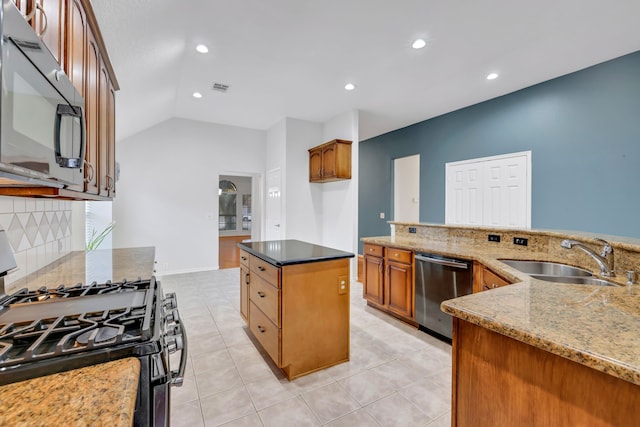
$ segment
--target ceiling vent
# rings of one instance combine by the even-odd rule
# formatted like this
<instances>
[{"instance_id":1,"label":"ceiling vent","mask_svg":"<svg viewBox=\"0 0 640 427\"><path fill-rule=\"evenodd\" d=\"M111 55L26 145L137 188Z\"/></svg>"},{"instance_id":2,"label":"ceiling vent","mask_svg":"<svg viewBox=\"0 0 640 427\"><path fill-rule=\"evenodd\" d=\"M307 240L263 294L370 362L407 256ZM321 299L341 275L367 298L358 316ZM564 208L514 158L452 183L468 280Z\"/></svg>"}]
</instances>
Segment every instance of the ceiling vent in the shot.
<instances>
[{"instance_id":1,"label":"ceiling vent","mask_svg":"<svg viewBox=\"0 0 640 427\"><path fill-rule=\"evenodd\" d=\"M220 83L215 83L214 81L212 88L212 90L224 93L226 93L229 88L229 85L224 84Z\"/></svg>"}]
</instances>

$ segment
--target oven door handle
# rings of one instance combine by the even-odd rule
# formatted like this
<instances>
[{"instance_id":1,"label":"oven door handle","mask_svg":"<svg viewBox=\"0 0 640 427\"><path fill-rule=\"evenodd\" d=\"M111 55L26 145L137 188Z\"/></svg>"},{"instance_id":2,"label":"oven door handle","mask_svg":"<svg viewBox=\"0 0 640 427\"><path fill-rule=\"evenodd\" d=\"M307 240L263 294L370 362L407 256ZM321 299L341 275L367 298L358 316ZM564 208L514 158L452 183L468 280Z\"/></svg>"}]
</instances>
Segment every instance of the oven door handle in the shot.
<instances>
[{"instance_id":1,"label":"oven door handle","mask_svg":"<svg viewBox=\"0 0 640 427\"><path fill-rule=\"evenodd\" d=\"M171 386L182 386L186 370L187 356L187 333L184 324L181 319L176 319L175 324L179 327L180 331L178 334L182 337L182 345L181 352L179 370L171 370Z\"/></svg>"}]
</instances>

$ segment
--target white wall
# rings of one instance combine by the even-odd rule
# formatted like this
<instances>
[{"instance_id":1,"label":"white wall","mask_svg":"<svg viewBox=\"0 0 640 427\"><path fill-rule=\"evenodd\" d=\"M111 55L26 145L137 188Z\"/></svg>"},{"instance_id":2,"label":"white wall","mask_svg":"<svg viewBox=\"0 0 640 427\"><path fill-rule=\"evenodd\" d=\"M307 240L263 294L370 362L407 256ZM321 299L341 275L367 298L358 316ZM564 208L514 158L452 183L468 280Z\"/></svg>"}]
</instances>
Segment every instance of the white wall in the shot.
<instances>
[{"instance_id":1,"label":"white wall","mask_svg":"<svg viewBox=\"0 0 640 427\"><path fill-rule=\"evenodd\" d=\"M266 144L265 170L267 173L275 169L279 169L281 174L281 201L282 205L280 227L279 231L281 240L286 238L287 224L286 211L284 208L286 205L286 178L287 174L286 165L286 145L287 141L286 134L286 129L287 119L285 118L273 126L267 131ZM262 224L264 225L263 230L262 239L267 239L267 225L263 218ZM264 199L266 208L267 188L268 184L265 176L265 192ZM269 232L270 239L273 232ZM266 209L264 217L267 217Z\"/></svg>"},{"instance_id":2,"label":"white wall","mask_svg":"<svg viewBox=\"0 0 640 427\"><path fill-rule=\"evenodd\" d=\"M266 150L266 135L264 131L173 118L117 143L117 157L120 164L120 179L117 185L117 195L113 203L113 219L117 222L113 234L114 247L156 246L157 274L169 274L181 272L214 269L218 267L218 176L223 172L231 170L248 174L264 174Z\"/></svg>"},{"instance_id":3,"label":"white wall","mask_svg":"<svg viewBox=\"0 0 640 427\"><path fill-rule=\"evenodd\" d=\"M290 118L287 118L286 170L286 202L285 206L287 222L287 229L286 238L305 241L316 244L322 244L322 217L323 213L322 198L322 184L313 184L309 182L309 149L322 143L322 124Z\"/></svg>"},{"instance_id":4,"label":"white wall","mask_svg":"<svg viewBox=\"0 0 640 427\"><path fill-rule=\"evenodd\" d=\"M350 111L334 117L323 125L323 142L338 138L352 140L352 179L323 184L322 220L323 224L322 228L323 232L322 240L324 245L351 252L357 253L357 225L358 211L357 200L358 178L358 111ZM352 263L352 278L357 274L357 268L354 269Z\"/></svg>"}]
</instances>

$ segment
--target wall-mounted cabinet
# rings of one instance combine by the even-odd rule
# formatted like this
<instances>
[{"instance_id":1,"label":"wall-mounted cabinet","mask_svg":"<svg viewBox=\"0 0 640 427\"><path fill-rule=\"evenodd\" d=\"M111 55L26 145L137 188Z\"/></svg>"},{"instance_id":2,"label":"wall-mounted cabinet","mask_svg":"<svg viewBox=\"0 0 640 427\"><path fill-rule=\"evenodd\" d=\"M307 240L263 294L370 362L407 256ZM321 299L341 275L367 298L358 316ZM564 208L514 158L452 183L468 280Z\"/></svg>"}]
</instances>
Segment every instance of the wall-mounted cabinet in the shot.
<instances>
[{"instance_id":1,"label":"wall-mounted cabinet","mask_svg":"<svg viewBox=\"0 0 640 427\"><path fill-rule=\"evenodd\" d=\"M315 147L309 150L309 181L317 183L351 179L351 141L335 139L324 144Z\"/></svg>"},{"instance_id":2,"label":"wall-mounted cabinet","mask_svg":"<svg viewBox=\"0 0 640 427\"><path fill-rule=\"evenodd\" d=\"M83 168L84 172L84 183L64 189L44 187L0 187L0 195L36 197L56 197L83 200L109 200L115 197L115 93L119 88L91 4L89 0L13 0L16 5L57 60L85 101L86 137L86 150Z\"/></svg>"}]
</instances>

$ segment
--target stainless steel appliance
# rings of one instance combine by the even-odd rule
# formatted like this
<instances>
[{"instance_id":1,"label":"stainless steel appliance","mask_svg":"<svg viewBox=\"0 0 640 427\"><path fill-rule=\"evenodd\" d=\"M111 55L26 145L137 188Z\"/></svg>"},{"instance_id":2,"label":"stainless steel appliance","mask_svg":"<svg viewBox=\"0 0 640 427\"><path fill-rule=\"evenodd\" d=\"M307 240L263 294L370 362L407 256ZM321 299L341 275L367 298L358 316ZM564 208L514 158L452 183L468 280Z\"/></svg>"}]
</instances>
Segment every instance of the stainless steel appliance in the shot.
<instances>
[{"instance_id":1,"label":"stainless steel appliance","mask_svg":"<svg viewBox=\"0 0 640 427\"><path fill-rule=\"evenodd\" d=\"M61 188L82 183L85 146L85 134L84 101L50 52L10 0L2 0L2 12L0 16L1 50L0 73L1 86L0 105L0 178L22 181L32 184L52 186Z\"/></svg>"},{"instance_id":2,"label":"stainless steel appliance","mask_svg":"<svg viewBox=\"0 0 640 427\"><path fill-rule=\"evenodd\" d=\"M52 289L43 288L33 291L23 289L10 295L0 295L0 385L128 357L135 357L140 361L141 367L134 419L134 426L169 426L169 412L170 386L182 384L187 358L186 332L179 316L175 294L163 295L161 284L154 278L147 280L124 281L116 283L62 286ZM170 368L169 353L181 350L180 366L175 371Z\"/></svg>"},{"instance_id":3,"label":"stainless steel appliance","mask_svg":"<svg viewBox=\"0 0 640 427\"><path fill-rule=\"evenodd\" d=\"M415 276L415 315L416 321L422 329L446 338L450 341L452 337L452 317L441 311L440 305L443 301L472 293L473 276L472 271L472 262L462 260L452 259L430 254L415 254L416 267Z\"/></svg>"}]
</instances>

